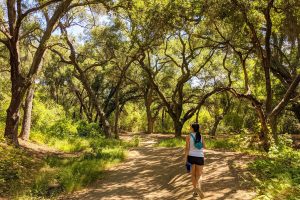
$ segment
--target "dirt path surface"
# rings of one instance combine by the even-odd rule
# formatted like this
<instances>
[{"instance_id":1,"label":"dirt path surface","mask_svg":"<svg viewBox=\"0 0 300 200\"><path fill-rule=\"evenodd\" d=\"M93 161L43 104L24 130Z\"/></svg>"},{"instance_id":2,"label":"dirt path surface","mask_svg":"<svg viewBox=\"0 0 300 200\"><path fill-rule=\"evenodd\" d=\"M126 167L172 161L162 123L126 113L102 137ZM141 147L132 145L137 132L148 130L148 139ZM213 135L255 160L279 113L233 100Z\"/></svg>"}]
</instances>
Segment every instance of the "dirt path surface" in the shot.
<instances>
[{"instance_id":1,"label":"dirt path surface","mask_svg":"<svg viewBox=\"0 0 300 200\"><path fill-rule=\"evenodd\" d=\"M153 135L149 136L143 135L142 138L141 146L130 151L128 157L125 162L108 170L102 179L98 181L89 188L75 193L71 196L67 196L62 199L103 200L116 200L120 199L124 200L137 199L135 200L146 199L173 199L192 199L192 189L190 175L186 173L183 161L183 148L172 148L152 147L158 140L166 136L160 135ZM242 154L230 152L222 152L210 150L206 150L206 156L202 187L205 195L204 199L211 200L221 200L225 199L236 200L244 200L251 199L255 196L254 192L250 190L250 186L244 178L248 176L245 170L245 165L249 157Z\"/></svg>"}]
</instances>

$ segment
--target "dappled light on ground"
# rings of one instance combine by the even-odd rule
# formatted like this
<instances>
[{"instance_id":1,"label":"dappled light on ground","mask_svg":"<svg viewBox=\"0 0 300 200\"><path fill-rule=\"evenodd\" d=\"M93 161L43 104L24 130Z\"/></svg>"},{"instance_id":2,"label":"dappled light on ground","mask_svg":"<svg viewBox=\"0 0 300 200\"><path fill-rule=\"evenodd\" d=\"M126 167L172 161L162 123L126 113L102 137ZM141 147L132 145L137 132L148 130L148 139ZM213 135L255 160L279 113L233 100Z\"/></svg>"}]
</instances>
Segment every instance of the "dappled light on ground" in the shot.
<instances>
[{"instance_id":1,"label":"dappled light on ground","mask_svg":"<svg viewBox=\"0 0 300 200\"><path fill-rule=\"evenodd\" d=\"M108 170L105 174L102 179L98 181L89 188L75 193L71 196L67 197L62 197L62 199L83 199L87 200L106 199L163 199L192 199L192 188L189 174L186 173L183 163L183 150L180 148L154 148L153 145L157 141L157 137L144 135L141 147L135 148L129 153L128 158L124 163ZM248 156L236 153L220 152L207 150L206 154L207 156L203 179L203 189L205 193L205 199L212 200L230 199L243 200L252 199L256 194L248 190L250 186L244 179L245 175L243 169Z\"/></svg>"}]
</instances>

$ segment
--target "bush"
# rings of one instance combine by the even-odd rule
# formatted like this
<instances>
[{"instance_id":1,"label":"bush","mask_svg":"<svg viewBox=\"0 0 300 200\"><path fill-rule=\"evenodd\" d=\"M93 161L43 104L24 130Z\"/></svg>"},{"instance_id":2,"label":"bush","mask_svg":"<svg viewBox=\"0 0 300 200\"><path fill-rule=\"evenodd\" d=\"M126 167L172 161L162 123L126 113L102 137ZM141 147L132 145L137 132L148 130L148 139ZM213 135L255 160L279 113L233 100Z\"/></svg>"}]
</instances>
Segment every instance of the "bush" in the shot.
<instances>
[{"instance_id":1,"label":"bush","mask_svg":"<svg viewBox=\"0 0 300 200\"><path fill-rule=\"evenodd\" d=\"M98 124L96 123L89 123L85 121L82 120L77 123L78 124L77 127L77 132L79 136L84 137L97 137L99 136L101 132Z\"/></svg>"},{"instance_id":2,"label":"bush","mask_svg":"<svg viewBox=\"0 0 300 200\"><path fill-rule=\"evenodd\" d=\"M215 149L232 150L237 150L239 146L239 143L232 138L217 139L210 138L206 138L205 141L206 148L211 149Z\"/></svg>"},{"instance_id":3,"label":"bush","mask_svg":"<svg viewBox=\"0 0 300 200\"><path fill-rule=\"evenodd\" d=\"M33 102L32 119L32 128L36 130L46 130L53 126L57 121L66 119L65 112L62 106L55 104L53 101L41 102L39 98L39 94L37 92Z\"/></svg>"},{"instance_id":4,"label":"bush","mask_svg":"<svg viewBox=\"0 0 300 200\"><path fill-rule=\"evenodd\" d=\"M268 154L255 160L249 165L249 169L251 170L254 175L254 180L257 185L259 195L256 199L284 199L295 200L300 198L300 152L291 148L286 144L290 143L289 139L286 139L286 136L281 136L279 141L283 141L278 145L276 146L272 146Z\"/></svg>"},{"instance_id":5,"label":"bush","mask_svg":"<svg viewBox=\"0 0 300 200\"><path fill-rule=\"evenodd\" d=\"M60 138L69 137L73 137L77 135L77 125L70 120L66 118L64 118L57 121L47 129L47 134L52 137L56 137L62 139Z\"/></svg>"}]
</instances>

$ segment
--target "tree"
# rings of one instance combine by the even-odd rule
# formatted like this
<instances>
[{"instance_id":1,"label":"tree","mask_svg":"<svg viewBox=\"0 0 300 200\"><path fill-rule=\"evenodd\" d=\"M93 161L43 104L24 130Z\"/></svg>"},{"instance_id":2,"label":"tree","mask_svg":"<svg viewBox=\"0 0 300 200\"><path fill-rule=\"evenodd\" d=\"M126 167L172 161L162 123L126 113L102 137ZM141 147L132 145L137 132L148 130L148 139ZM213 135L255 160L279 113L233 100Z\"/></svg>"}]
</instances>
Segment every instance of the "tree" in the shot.
<instances>
[{"instance_id":1,"label":"tree","mask_svg":"<svg viewBox=\"0 0 300 200\"><path fill-rule=\"evenodd\" d=\"M280 72L275 77L283 76L284 72L289 71L282 67L274 66L277 49L276 44L277 38L272 36L275 31L274 25L276 17L273 17L276 7L272 0L258 6L254 3L249 4L244 1L239 2L235 0L231 0L227 2L223 2L221 8L218 4L216 15L210 16L214 25L215 36L219 37L209 38L217 43L226 43L232 52L227 51L226 55L231 54L237 57L243 72L244 85L246 89L243 93L231 87L231 92L239 98L243 98L249 101L258 114L261 125L261 130L260 137L263 142L263 146L265 150L269 149L271 141L271 132L276 141L277 136L276 131L276 120L280 114L295 96L300 80L300 76L295 69L297 63L292 71L288 76L290 81L284 81L286 91L279 95L274 93L275 83L275 79L271 76L278 68ZM260 66L260 72L264 82L264 94L265 98L258 98L256 94L251 90L251 84L254 85L257 83L249 80L249 61L256 61ZM237 10L238 12L223 13L226 9ZM280 77L282 84L284 79ZM281 49L280 52L284 55Z\"/></svg>"},{"instance_id":2,"label":"tree","mask_svg":"<svg viewBox=\"0 0 300 200\"><path fill-rule=\"evenodd\" d=\"M221 96L219 97L215 96L215 98L206 103L208 109L213 117L214 118L214 122L212 127L209 132L210 135L214 137L215 137L217 129L219 125L219 124L224 117L229 111L231 103L231 100L228 92L221 94Z\"/></svg>"},{"instance_id":3,"label":"tree","mask_svg":"<svg viewBox=\"0 0 300 200\"><path fill-rule=\"evenodd\" d=\"M203 68L205 68L211 60L215 51L215 47L210 45L209 43L202 43L194 40L193 35L186 30L181 30L166 38L163 50L163 56L157 55L153 56L154 59L160 59L157 61L152 61L147 64L145 62L146 54L139 62L141 67L145 70L152 85L162 101L174 123L175 134L176 138L181 136L181 131L185 122L189 119L199 110L206 100L208 98L215 93L223 91L223 87L216 87L209 92L203 92L202 95L197 94L189 83L193 77L197 77ZM169 97L162 90L163 87L155 80L159 71L168 69L171 66L173 75L168 77L176 84L172 91L168 91ZM191 106L183 115L185 105L194 101L193 100L197 102L195 106ZM214 88L214 83L211 85L205 85L205 86ZM151 66L151 63L156 63L156 66ZM147 54L148 58L151 54Z\"/></svg>"},{"instance_id":4,"label":"tree","mask_svg":"<svg viewBox=\"0 0 300 200\"><path fill-rule=\"evenodd\" d=\"M41 61L47 47L47 43L57 22L60 18L70 7L72 0L60 1L52 0L41 3L37 3L34 7L24 10L25 5L20 1L12 0L8 0L6 5L7 13L7 22L2 18L0 19L2 36L0 40L7 48L9 52L11 80L11 101L7 112L5 132L5 136L9 142L18 145L18 141L17 139L18 133L19 111L22 101L28 89L32 83L41 67ZM20 64L19 45L20 41L28 36L35 28L26 32L22 32L22 25L24 27L25 19L46 8L50 11L53 5L57 4L58 1L60 3L54 8L52 16L46 19L47 25L40 39L39 44L35 53L29 70L27 74L22 74L20 68L21 68Z\"/></svg>"}]
</instances>

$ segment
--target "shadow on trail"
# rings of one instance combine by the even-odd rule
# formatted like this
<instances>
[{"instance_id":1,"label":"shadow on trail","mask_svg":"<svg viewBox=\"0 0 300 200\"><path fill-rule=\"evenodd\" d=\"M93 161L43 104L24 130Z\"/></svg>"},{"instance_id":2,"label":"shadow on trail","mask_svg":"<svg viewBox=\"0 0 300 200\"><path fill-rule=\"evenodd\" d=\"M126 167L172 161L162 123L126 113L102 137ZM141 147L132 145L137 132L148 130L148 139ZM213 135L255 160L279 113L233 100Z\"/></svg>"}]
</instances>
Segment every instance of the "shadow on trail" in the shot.
<instances>
[{"instance_id":1,"label":"shadow on trail","mask_svg":"<svg viewBox=\"0 0 300 200\"><path fill-rule=\"evenodd\" d=\"M87 200L106 199L127 199L192 199L192 189L190 175L186 173L183 161L183 150L180 148L158 148L152 147L153 142L145 140L144 146L136 148L130 152L128 159L122 164L108 170L104 177L89 188L75 193L70 197L66 197L62 199L83 199ZM236 162L243 162L246 158L242 154L219 152L207 150L206 156L203 180L203 189L205 193L205 199L217 200L230 199L252 199L255 193L245 190L250 186L242 185L242 179L238 179L240 171L234 169Z\"/></svg>"}]
</instances>

